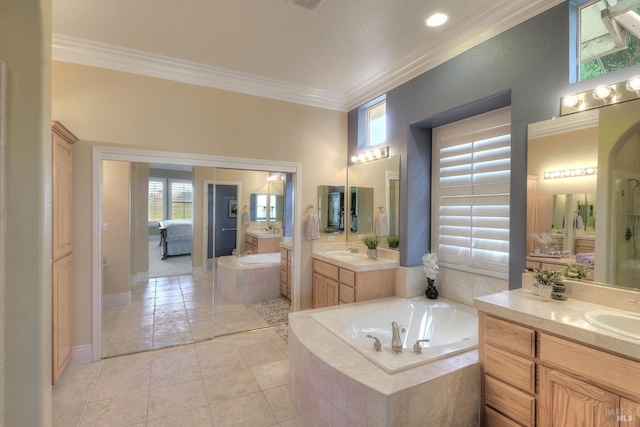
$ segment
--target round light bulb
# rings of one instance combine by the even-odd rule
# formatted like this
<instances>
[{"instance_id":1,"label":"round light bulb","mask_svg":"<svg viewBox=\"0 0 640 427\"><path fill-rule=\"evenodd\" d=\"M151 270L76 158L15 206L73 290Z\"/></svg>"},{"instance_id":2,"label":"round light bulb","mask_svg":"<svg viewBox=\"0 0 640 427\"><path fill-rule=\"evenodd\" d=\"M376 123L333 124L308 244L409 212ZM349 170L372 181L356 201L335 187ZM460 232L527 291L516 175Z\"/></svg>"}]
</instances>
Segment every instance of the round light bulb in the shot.
<instances>
[{"instance_id":1,"label":"round light bulb","mask_svg":"<svg viewBox=\"0 0 640 427\"><path fill-rule=\"evenodd\" d=\"M605 100L611 97L613 90L612 88L606 85L601 85L596 87L593 91L593 97L600 100Z\"/></svg>"},{"instance_id":2,"label":"round light bulb","mask_svg":"<svg viewBox=\"0 0 640 427\"><path fill-rule=\"evenodd\" d=\"M640 75L639 75L632 77L627 81L626 86L627 90L634 92L640 91Z\"/></svg>"},{"instance_id":3,"label":"round light bulb","mask_svg":"<svg viewBox=\"0 0 640 427\"><path fill-rule=\"evenodd\" d=\"M566 107L575 107L579 105L580 104L580 100L579 96L575 95L568 95L563 98L563 102Z\"/></svg>"}]
</instances>

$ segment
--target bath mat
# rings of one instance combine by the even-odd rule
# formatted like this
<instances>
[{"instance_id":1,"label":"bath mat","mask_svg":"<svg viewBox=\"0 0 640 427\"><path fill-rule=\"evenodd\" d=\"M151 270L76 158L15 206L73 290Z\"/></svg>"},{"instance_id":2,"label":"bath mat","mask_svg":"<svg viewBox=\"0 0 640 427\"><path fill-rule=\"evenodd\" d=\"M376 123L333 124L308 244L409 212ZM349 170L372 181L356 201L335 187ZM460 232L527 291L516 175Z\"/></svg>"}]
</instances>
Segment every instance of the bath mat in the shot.
<instances>
[{"instance_id":1,"label":"bath mat","mask_svg":"<svg viewBox=\"0 0 640 427\"><path fill-rule=\"evenodd\" d=\"M288 322L288 314L291 310L291 305L289 300L283 297L281 298L273 299L252 304L252 306L261 316L267 323L272 324L284 323Z\"/></svg>"},{"instance_id":2,"label":"bath mat","mask_svg":"<svg viewBox=\"0 0 640 427\"><path fill-rule=\"evenodd\" d=\"M282 328L277 328L276 331L281 338L288 344L288 327L280 327Z\"/></svg>"}]
</instances>

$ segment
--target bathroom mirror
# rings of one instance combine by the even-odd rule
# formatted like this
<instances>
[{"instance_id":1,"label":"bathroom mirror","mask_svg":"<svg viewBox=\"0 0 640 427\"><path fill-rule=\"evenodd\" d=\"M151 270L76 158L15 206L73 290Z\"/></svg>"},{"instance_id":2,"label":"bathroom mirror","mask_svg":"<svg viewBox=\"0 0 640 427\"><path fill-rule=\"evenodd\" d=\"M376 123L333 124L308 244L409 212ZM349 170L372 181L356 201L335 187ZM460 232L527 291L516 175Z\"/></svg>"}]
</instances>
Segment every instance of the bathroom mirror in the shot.
<instances>
[{"instance_id":1,"label":"bathroom mirror","mask_svg":"<svg viewBox=\"0 0 640 427\"><path fill-rule=\"evenodd\" d=\"M320 230L325 233L332 233L339 234L345 232L345 186L338 186L322 185L318 187L318 208L320 224Z\"/></svg>"},{"instance_id":2,"label":"bathroom mirror","mask_svg":"<svg viewBox=\"0 0 640 427\"><path fill-rule=\"evenodd\" d=\"M346 212L346 220L347 240L356 242L364 235L376 233L376 222L381 214L385 215L384 222L388 228L382 231L382 235L398 235L399 201L399 178L400 156L393 156L386 159L381 159L366 163L350 165L348 169L348 188Z\"/></svg>"},{"instance_id":3,"label":"bathroom mirror","mask_svg":"<svg viewBox=\"0 0 640 427\"><path fill-rule=\"evenodd\" d=\"M640 213L640 167L639 100L595 110L582 112L529 125L528 139L527 248L527 267L546 262L558 264L574 262L577 253L590 254L593 261L593 277L596 282L640 290L640 221L636 221L636 212ZM536 256L536 251L543 252L544 243L537 239L546 233L551 239L551 245L564 252L555 259Z\"/></svg>"}]
</instances>

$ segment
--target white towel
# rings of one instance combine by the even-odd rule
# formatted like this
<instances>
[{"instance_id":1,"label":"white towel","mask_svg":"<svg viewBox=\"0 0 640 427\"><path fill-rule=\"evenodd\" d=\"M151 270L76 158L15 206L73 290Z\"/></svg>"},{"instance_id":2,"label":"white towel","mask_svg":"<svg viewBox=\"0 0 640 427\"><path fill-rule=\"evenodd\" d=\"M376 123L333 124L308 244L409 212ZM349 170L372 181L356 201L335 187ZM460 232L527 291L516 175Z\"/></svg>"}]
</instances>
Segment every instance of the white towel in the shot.
<instances>
[{"instance_id":1,"label":"white towel","mask_svg":"<svg viewBox=\"0 0 640 427\"><path fill-rule=\"evenodd\" d=\"M317 214L313 214L309 213L306 224L306 238L309 240L314 240L319 239L320 235L319 230L319 219Z\"/></svg>"},{"instance_id":2,"label":"white towel","mask_svg":"<svg viewBox=\"0 0 640 427\"><path fill-rule=\"evenodd\" d=\"M251 221L250 214L249 212L245 210L242 217L243 219L243 225L248 226L250 225Z\"/></svg>"},{"instance_id":3,"label":"white towel","mask_svg":"<svg viewBox=\"0 0 640 427\"><path fill-rule=\"evenodd\" d=\"M387 215L383 213L379 213L377 218L376 221L375 226L376 235L380 237L383 237L388 235L389 233L389 229Z\"/></svg>"}]
</instances>

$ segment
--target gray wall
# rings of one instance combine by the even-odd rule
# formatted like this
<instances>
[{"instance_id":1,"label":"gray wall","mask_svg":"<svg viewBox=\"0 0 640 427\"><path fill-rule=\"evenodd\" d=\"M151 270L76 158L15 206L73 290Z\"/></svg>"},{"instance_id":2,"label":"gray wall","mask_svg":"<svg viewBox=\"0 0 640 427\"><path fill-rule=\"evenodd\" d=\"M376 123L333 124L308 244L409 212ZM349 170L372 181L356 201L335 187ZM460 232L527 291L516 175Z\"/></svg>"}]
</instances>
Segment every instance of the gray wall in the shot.
<instances>
[{"instance_id":1,"label":"gray wall","mask_svg":"<svg viewBox=\"0 0 640 427\"><path fill-rule=\"evenodd\" d=\"M401 154L400 179L400 232L401 266L421 265L421 257L430 247L430 198L431 128L507 105L512 107L511 215L509 285L511 289L520 287L521 275L525 265L526 205L527 125L559 115L560 98L564 95L590 89L599 84L622 81L640 72L638 66L576 84L569 85L569 5L567 1L421 75L387 93L387 132L391 155ZM348 113L348 159L357 151L357 108Z\"/></svg>"}]
</instances>

